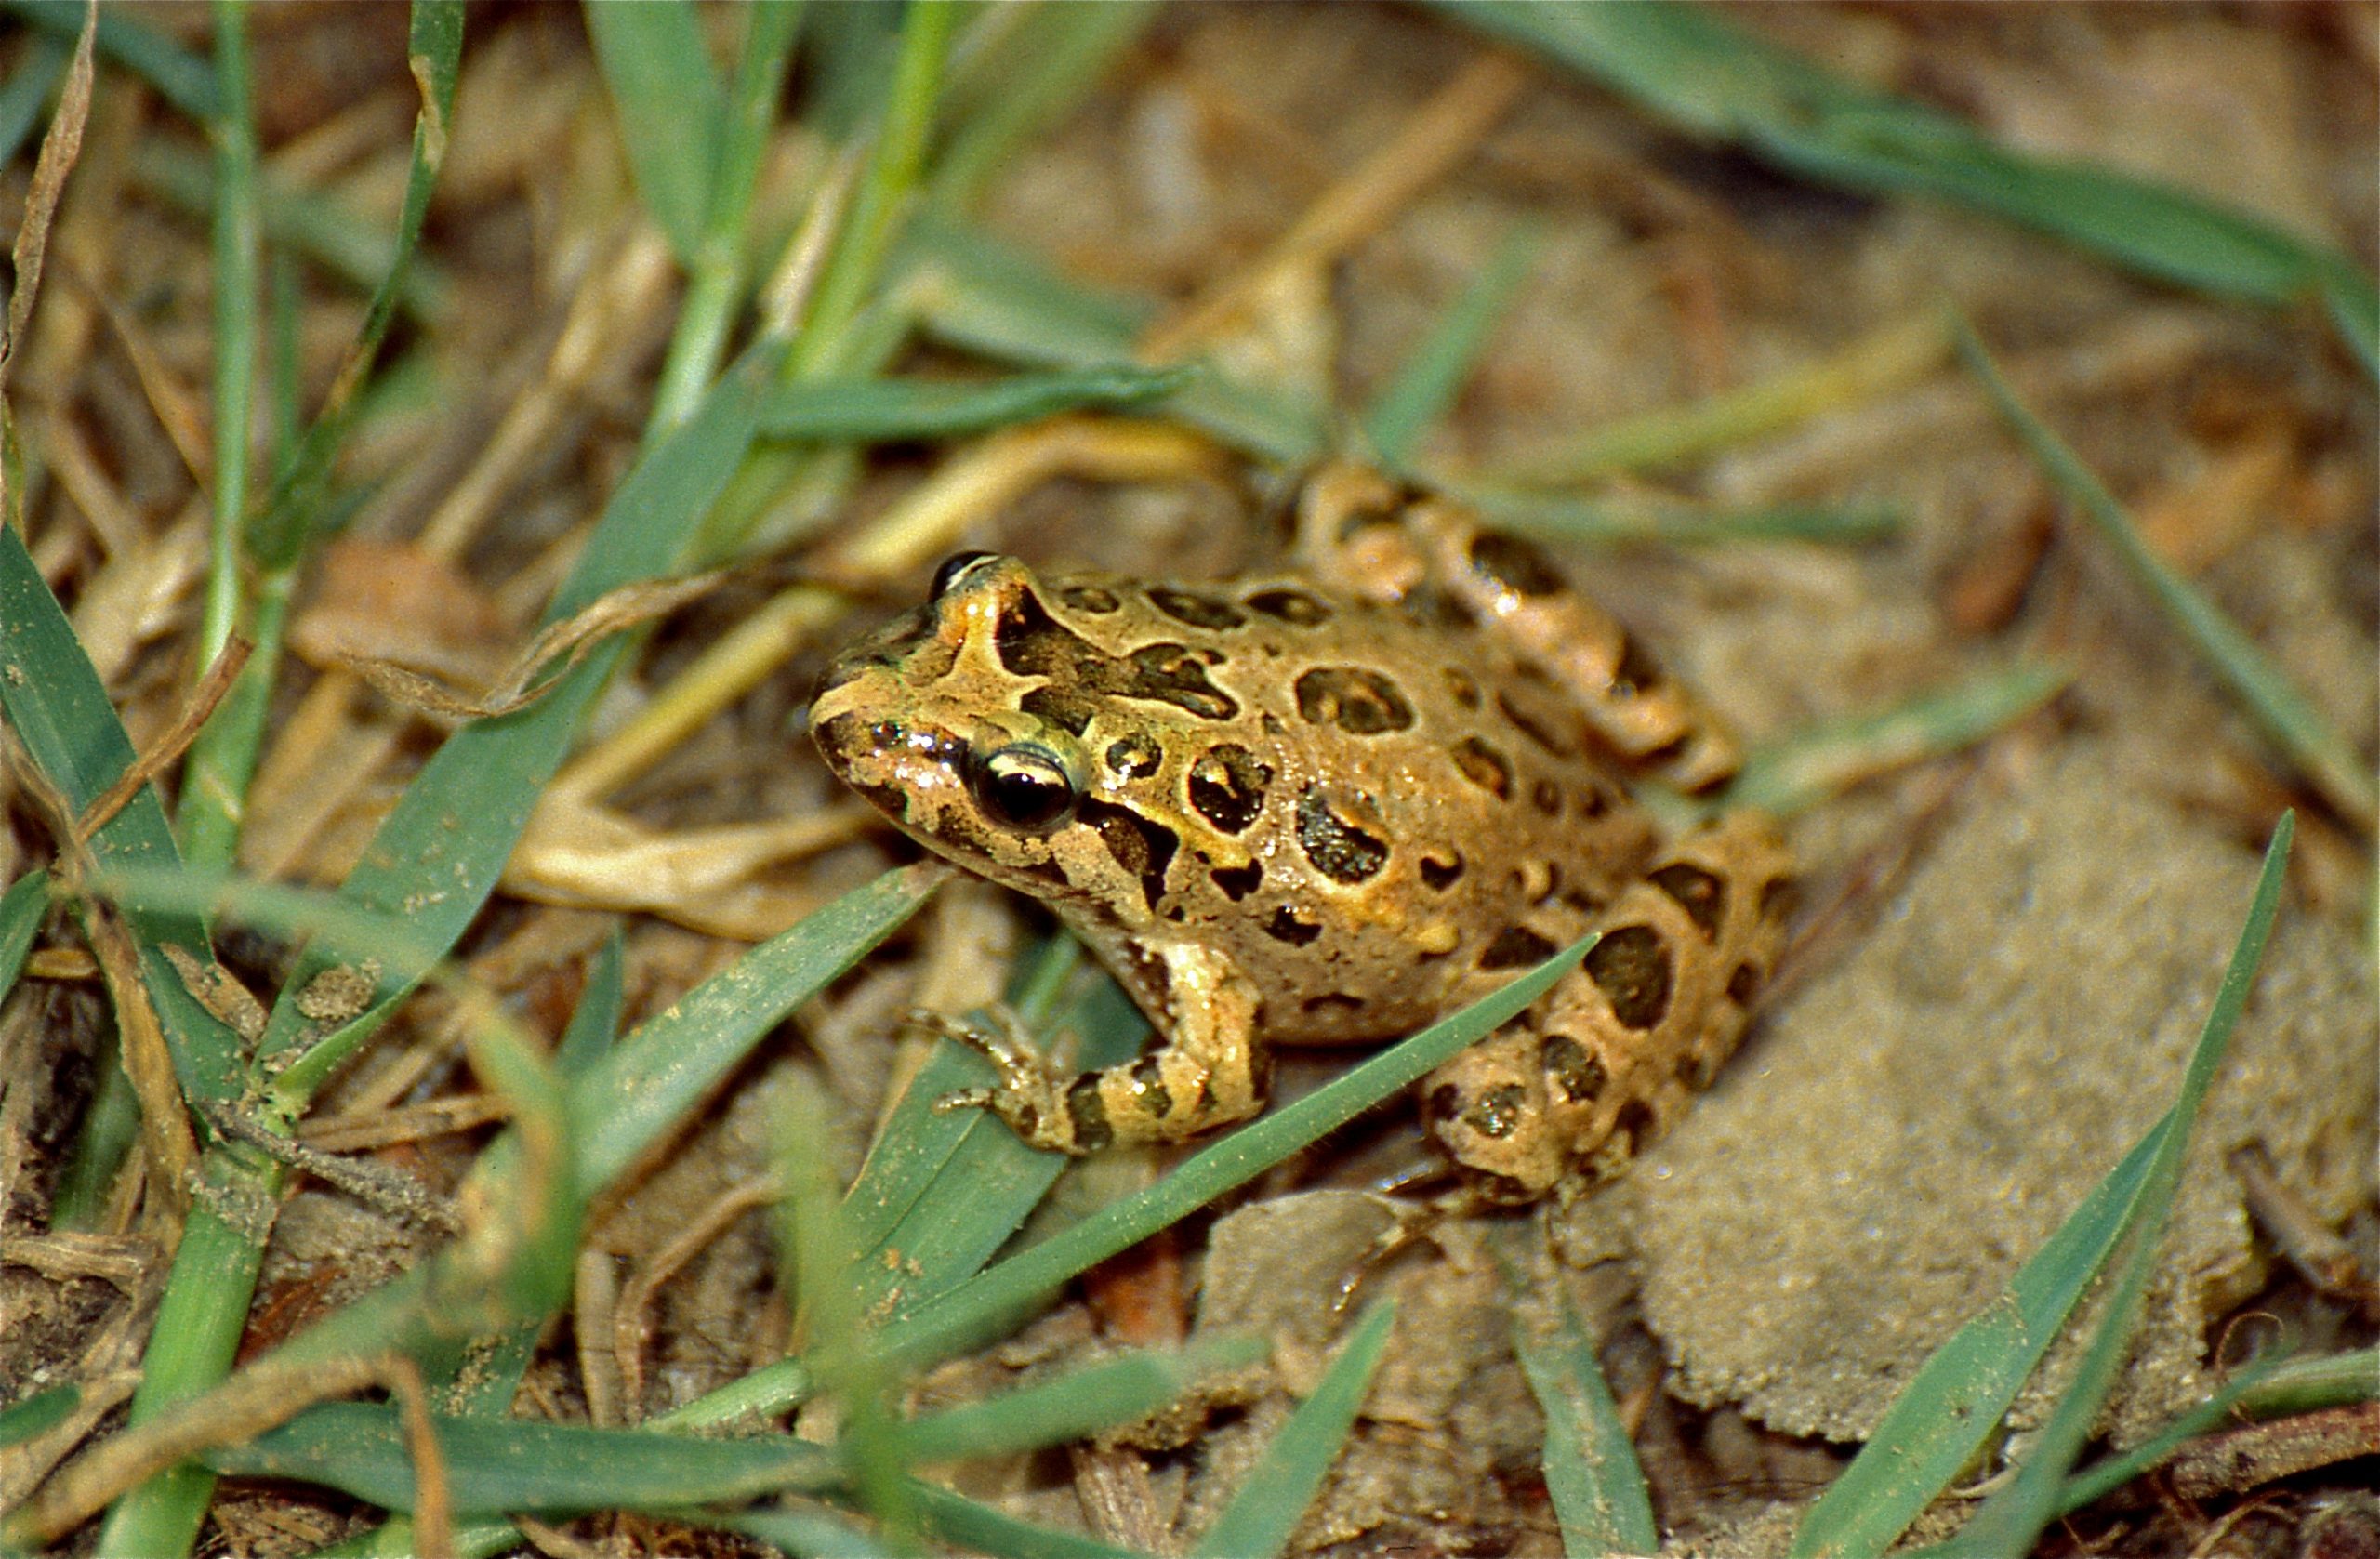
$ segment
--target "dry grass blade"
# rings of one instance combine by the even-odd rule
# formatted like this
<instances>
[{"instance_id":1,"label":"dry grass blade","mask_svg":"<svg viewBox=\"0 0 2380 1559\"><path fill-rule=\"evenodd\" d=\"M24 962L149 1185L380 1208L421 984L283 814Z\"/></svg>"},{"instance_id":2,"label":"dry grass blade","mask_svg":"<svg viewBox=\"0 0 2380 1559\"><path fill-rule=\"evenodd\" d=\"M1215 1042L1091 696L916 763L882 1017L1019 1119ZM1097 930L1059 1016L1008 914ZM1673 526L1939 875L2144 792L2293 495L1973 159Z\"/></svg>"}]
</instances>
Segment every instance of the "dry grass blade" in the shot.
<instances>
[{"instance_id":1,"label":"dry grass blade","mask_svg":"<svg viewBox=\"0 0 2380 1559\"><path fill-rule=\"evenodd\" d=\"M30 319L38 293L50 230L65 184L79 155L89 111L93 76L93 46L99 15L96 0L90 0L56 115L45 136L28 192L24 214L12 252L16 285L9 299L6 337L0 340L0 391L5 391L7 369Z\"/></svg>"},{"instance_id":2,"label":"dry grass blade","mask_svg":"<svg viewBox=\"0 0 2380 1559\"><path fill-rule=\"evenodd\" d=\"M142 787L172 768L197 736L249 659L253 646L245 639L231 638L185 701L173 725L147 747L128 769L105 791L92 800L73 824L76 840L86 841L108 823Z\"/></svg>"}]
</instances>

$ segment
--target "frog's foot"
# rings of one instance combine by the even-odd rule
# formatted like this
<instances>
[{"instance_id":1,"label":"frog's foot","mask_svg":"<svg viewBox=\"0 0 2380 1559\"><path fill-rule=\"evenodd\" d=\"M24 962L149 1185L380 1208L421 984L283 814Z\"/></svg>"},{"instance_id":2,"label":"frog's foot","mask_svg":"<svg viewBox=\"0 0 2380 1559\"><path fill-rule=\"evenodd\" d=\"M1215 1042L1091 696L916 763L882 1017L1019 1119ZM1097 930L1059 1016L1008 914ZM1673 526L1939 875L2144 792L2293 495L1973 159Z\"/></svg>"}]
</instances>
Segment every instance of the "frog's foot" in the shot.
<instances>
[{"instance_id":1,"label":"frog's foot","mask_svg":"<svg viewBox=\"0 0 2380 1559\"><path fill-rule=\"evenodd\" d=\"M1013 1013L997 1006L981 1024L922 1010L910 1014L909 1023L974 1050L990 1063L998 1077L993 1086L952 1091L934 1102L940 1114L972 1108L988 1109L1031 1147L1079 1156L1091 1149L1079 1140L1068 1099L1075 1075L1056 1069L1034 1046Z\"/></svg>"}]
</instances>

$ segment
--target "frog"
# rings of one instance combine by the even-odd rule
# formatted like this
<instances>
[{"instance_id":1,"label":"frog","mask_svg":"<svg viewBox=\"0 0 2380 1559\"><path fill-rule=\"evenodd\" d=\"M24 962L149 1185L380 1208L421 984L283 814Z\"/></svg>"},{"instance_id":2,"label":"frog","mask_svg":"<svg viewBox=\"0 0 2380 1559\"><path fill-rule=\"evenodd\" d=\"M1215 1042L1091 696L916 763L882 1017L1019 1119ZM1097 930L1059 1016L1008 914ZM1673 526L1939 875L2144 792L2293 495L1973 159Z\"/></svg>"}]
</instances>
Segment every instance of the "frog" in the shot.
<instances>
[{"instance_id":1,"label":"frog","mask_svg":"<svg viewBox=\"0 0 2380 1559\"><path fill-rule=\"evenodd\" d=\"M1738 1044L1783 946L1794 867L1776 823L1756 811L1718 809L1699 825L1665 830L1639 798L1648 783L1705 796L1737 771L1738 747L1702 702L1527 539L1490 526L1464 504L1350 462L1313 472L1298 489L1289 563L1223 582L1171 583L1095 572L1040 574L1008 554L965 550L940 565L923 603L849 644L825 670L809 727L830 771L927 851L1041 902L1101 960L1152 1023L1157 1041L1131 1062L1080 1073L1054 1063L1008 1026L948 1028L991 1062L996 1081L940 1103L991 1111L1032 1146L1078 1156L1129 1143L1176 1143L1258 1113L1276 1046L1370 1046L1418 1031L1594 932L1585 957L1528 1009L1423 1080L1420 1112L1472 1200L1502 1206L1579 1195L1613 1178L1707 1087Z\"/></svg>"}]
</instances>

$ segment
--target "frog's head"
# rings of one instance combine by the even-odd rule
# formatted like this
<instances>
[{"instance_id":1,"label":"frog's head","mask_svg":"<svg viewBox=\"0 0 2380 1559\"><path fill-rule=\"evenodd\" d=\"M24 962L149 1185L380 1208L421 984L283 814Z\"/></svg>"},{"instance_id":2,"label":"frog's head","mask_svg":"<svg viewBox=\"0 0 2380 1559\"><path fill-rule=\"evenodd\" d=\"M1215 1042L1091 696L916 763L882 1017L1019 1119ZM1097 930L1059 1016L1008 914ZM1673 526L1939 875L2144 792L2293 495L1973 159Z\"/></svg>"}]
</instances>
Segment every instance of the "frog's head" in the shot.
<instances>
[{"instance_id":1,"label":"frog's head","mask_svg":"<svg viewBox=\"0 0 2380 1559\"><path fill-rule=\"evenodd\" d=\"M829 768L908 835L964 867L1060 905L1132 922L1154 918L1181 832L1145 793L1128 799L1117 786L1153 775L1158 757L1144 736L1128 743L1103 728L1116 720L1117 700L1161 685L1173 697L1201 696L1230 706L1229 696L1204 680L1203 663L1180 644L1150 646L1171 654L1114 656L1059 622L1048 603L1096 586L1047 587L1015 558L962 552L941 565L925 603L847 648L829 667L811 711L812 730Z\"/></svg>"}]
</instances>

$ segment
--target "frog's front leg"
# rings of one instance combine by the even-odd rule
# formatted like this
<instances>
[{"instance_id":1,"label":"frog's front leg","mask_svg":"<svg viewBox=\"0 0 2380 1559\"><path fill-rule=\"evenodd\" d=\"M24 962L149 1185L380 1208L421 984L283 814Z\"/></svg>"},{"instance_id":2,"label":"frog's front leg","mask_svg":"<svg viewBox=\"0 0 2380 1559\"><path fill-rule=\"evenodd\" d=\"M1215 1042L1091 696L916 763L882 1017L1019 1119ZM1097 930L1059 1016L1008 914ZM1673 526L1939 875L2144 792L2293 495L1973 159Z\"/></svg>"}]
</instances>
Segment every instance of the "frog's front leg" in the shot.
<instances>
[{"instance_id":1,"label":"frog's front leg","mask_svg":"<svg viewBox=\"0 0 2380 1559\"><path fill-rule=\"evenodd\" d=\"M995 1086L952 1093L937 1103L942 1110L975 1107L989 1109L1034 1147L1080 1156L1119 1143L1177 1140L1256 1114L1262 1108L1264 1067L1255 1037L1259 993L1228 959L1206 948L1184 946L1142 953L1118 975L1170 1039L1130 1063L1078 1074L1062 1071L1015 1036L956 1027L944 1030L987 1056L999 1074Z\"/></svg>"}]
</instances>

